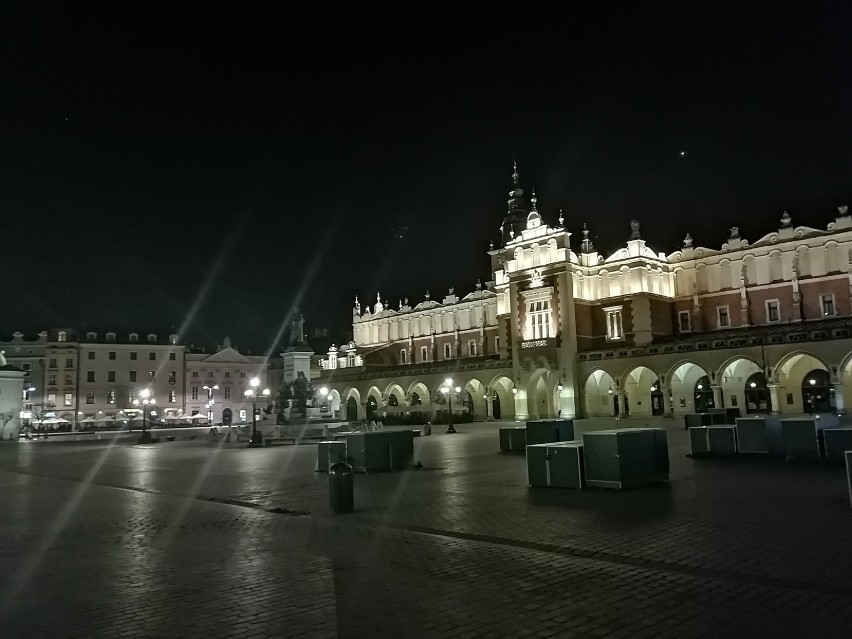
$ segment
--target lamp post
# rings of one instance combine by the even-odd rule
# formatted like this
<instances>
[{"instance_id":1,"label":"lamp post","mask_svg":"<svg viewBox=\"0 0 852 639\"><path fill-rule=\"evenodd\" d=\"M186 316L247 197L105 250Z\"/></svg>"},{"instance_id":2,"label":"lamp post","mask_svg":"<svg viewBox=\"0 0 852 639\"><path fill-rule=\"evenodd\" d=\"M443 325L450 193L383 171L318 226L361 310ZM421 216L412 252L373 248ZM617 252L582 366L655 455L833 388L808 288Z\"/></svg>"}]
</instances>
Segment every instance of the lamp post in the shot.
<instances>
[{"instance_id":1,"label":"lamp post","mask_svg":"<svg viewBox=\"0 0 852 639\"><path fill-rule=\"evenodd\" d=\"M251 388L245 391L244 395L251 398L252 402L252 434L248 447L263 447L263 437L262 433L258 432L256 428L256 399L258 392L257 390L260 384L259 377L253 377L250 381ZM271 391L266 387L262 392L263 396L268 397Z\"/></svg>"},{"instance_id":2,"label":"lamp post","mask_svg":"<svg viewBox=\"0 0 852 639\"><path fill-rule=\"evenodd\" d=\"M213 410L214 400L213 395L213 391L219 389L218 384L211 385L213 386L205 385L204 384L203 389L207 391L207 412L208 422L212 423Z\"/></svg>"},{"instance_id":3,"label":"lamp post","mask_svg":"<svg viewBox=\"0 0 852 639\"><path fill-rule=\"evenodd\" d=\"M147 444L153 442L150 433L147 429L147 406L155 404L155 400L151 396L151 392L148 388L144 388L140 393L142 400L134 399L133 402L134 406L142 406L142 433L137 443L142 444Z\"/></svg>"},{"instance_id":4,"label":"lamp post","mask_svg":"<svg viewBox=\"0 0 852 639\"><path fill-rule=\"evenodd\" d=\"M440 391L447 396L449 412L447 434L457 433L454 427L453 423L452 400L452 393L454 390L457 394L461 391L461 387L453 387L453 382L452 378L446 378L443 385L441 386Z\"/></svg>"}]
</instances>

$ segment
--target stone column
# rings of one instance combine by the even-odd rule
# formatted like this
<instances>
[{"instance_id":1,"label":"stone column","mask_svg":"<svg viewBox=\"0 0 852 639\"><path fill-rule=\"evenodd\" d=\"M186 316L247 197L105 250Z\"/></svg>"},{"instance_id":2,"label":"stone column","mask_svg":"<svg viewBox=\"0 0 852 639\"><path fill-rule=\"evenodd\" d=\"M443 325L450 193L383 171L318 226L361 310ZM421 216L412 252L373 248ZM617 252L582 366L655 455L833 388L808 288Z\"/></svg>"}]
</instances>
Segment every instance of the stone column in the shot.
<instances>
[{"instance_id":1,"label":"stone column","mask_svg":"<svg viewBox=\"0 0 852 639\"><path fill-rule=\"evenodd\" d=\"M835 410L836 414L841 415L845 415L845 401L843 395L843 385L841 381L835 381L832 386L834 390L835 404Z\"/></svg>"},{"instance_id":2,"label":"stone column","mask_svg":"<svg viewBox=\"0 0 852 639\"><path fill-rule=\"evenodd\" d=\"M780 404L778 395L778 391L779 387L778 384L766 384L769 391L770 399L770 413L774 415L780 414Z\"/></svg>"},{"instance_id":3,"label":"stone column","mask_svg":"<svg viewBox=\"0 0 852 639\"><path fill-rule=\"evenodd\" d=\"M619 416L626 416L628 415L625 410L625 406L626 392L623 390L617 390L616 393L618 397L619 411Z\"/></svg>"},{"instance_id":4,"label":"stone column","mask_svg":"<svg viewBox=\"0 0 852 639\"><path fill-rule=\"evenodd\" d=\"M724 399L721 386L710 386L713 392L714 402L714 407L718 409L719 408L724 408Z\"/></svg>"},{"instance_id":5,"label":"stone column","mask_svg":"<svg viewBox=\"0 0 852 639\"><path fill-rule=\"evenodd\" d=\"M671 387L662 387L664 411L664 416L673 416L673 407L671 399Z\"/></svg>"}]
</instances>

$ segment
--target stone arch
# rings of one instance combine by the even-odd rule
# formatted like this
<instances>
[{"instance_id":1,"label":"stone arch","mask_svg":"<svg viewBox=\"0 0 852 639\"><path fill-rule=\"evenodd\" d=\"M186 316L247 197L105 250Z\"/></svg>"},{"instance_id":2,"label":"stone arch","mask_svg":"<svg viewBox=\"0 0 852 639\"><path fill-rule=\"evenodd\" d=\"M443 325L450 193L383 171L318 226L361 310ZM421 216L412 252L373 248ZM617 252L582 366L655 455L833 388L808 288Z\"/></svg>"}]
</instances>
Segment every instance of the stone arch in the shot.
<instances>
[{"instance_id":1,"label":"stone arch","mask_svg":"<svg viewBox=\"0 0 852 639\"><path fill-rule=\"evenodd\" d=\"M364 418L363 407L361 400L361 395L357 388L353 387L349 387L344 391L342 396L343 400L343 408L342 412L343 418L349 421L357 421Z\"/></svg>"},{"instance_id":2,"label":"stone arch","mask_svg":"<svg viewBox=\"0 0 852 639\"><path fill-rule=\"evenodd\" d=\"M778 363L775 368L775 379L778 385L778 390L781 413L801 414L808 411L807 401L809 394L804 387L806 377L813 371L821 370L827 373L830 381L831 368L827 365L821 359L809 352L803 351L798 351L785 355ZM832 395L830 402L833 406L835 401Z\"/></svg>"},{"instance_id":3,"label":"stone arch","mask_svg":"<svg viewBox=\"0 0 852 639\"><path fill-rule=\"evenodd\" d=\"M491 417L488 411L488 403L485 398L487 394L485 385L478 378L470 378L461 385L463 397L462 400L470 413L473 419L487 419Z\"/></svg>"},{"instance_id":4,"label":"stone arch","mask_svg":"<svg viewBox=\"0 0 852 639\"><path fill-rule=\"evenodd\" d=\"M643 365L636 365L625 373L622 377L622 385L624 392L625 412L632 416L649 416L663 414L662 392L659 385L659 376L651 369Z\"/></svg>"},{"instance_id":5,"label":"stone arch","mask_svg":"<svg viewBox=\"0 0 852 639\"><path fill-rule=\"evenodd\" d=\"M516 416L515 398L518 390L515 386L514 382L508 377L504 375L498 375L491 380L487 385L486 393L489 398L489 412L495 420L514 420Z\"/></svg>"},{"instance_id":6,"label":"stone arch","mask_svg":"<svg viewBox=\"0 0 852 639\"><path fill-rule=\"evenodd\" d=\"M670 368L666 376L672 396L672 406L673 414L680 415L695 412L695 386L699 379L710 374L703 367L691 360L682 360Z\"/></svg>"},{"instance_id":7,"label":"stone arch","mask_svg":"<svg viewBox=\"0 0 852 639\"><path fill-rule=\"evenodd\" d=\"M398 383L390 382L382 395L382 404L401 405L404 403L406 396L401 386ZM397 403L395 404L391 404L391 397L394 397Z\"/></svg>"},{"instance_id":8,"label":"stone arch","mask_svg":"<svg viewBox=\"0 0 852 639\"><path fill-rule=\"evenodd\" d=\"M616 392L616 382L613 375L599 368L592 371L587 377L583 386L584 390L584 401L585 415L589 417L611 416L615 414L614 409L613 397Z\"/></svg>"},{"instance_id":9,"label":"stone arch","mask_svg":"<svg viewBox=\"0 0 852 639\"><path fill-rule=\"evenodd\" d=\"M527 384L527 413L531 419L542 419L555 417L556 413L554 407L552 390L554 386L552 381L553 373L547 368L539 367L531 374Z\"/></svg>"},{"instance_id":10,"label":"stone arch","mask_svg":"<svg viewBox=\"0 0 852 639\"><path fill-rule=\"evenodd\" d=\"M750 356L736 355L725 361L719 368L715 377L722 390L725 407L740 408L741 413L750 412L759 412L759 399L747 384L754 374L761 372L761 364ZM749 410L749 404L755 405Z\"/></svg>"},{"instance_id":11,"label":"stone arch","mask_svg":"<svg viewBox=\"0 0 852 639\"><path fill-rule=\"evenodd\" d=\"M370 387L365 395L364 402L365 419L369 420L375 420L380 417L379 412L382 406L382 392L374 385Z\"/></svg>"},{"instance_id":12,"label":"stone arch","mask_svg":"<svg viewBox=\"0 0 852 639\"><path fill-rule=\"evenodd\" d=\"M335 389L331 389L328 394L327 399L328 405L332 415L336 417L340 415L341 403L341 397L339 392Z\"/></svg>"}]
</instances>

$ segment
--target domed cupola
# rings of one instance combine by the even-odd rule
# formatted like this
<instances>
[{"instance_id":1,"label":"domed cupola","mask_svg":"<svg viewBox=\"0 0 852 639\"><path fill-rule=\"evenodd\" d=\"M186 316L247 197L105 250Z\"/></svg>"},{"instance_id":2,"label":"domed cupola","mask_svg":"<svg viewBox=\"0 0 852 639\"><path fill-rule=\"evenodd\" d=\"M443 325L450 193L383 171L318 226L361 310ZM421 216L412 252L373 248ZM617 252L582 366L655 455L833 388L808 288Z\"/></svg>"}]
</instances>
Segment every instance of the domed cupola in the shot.
<instances>
[{"instance_id":1,"label":"domed cupola","mask_svg":"<svg viewBox=\"0 0 852 639\"><path fill-rule=\"evenodd\" d=\"M529 211L527 199L524 196L524 190L520 187L517 167L517 163L515 162L512 176L513 186L509 193L509 198L507 204L507 213L503 220L501 227L502 240L504 244L522 232L527 227L527 219Z\"/></svg>"}]
</instances>

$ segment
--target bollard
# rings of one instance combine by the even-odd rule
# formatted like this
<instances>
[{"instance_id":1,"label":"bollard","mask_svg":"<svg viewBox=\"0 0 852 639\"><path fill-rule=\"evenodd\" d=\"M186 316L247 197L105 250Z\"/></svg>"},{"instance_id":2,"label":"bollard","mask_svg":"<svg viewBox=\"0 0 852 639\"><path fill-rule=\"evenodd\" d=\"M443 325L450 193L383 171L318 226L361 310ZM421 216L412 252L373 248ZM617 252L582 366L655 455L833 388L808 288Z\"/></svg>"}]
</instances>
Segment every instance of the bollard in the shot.
<instances>
[{"instance_id":1,"label":"bollard","mask_svg":"<svg viewBox=\"0 0 852 639\"><path fill-rule=\"evenodd\" d=\"M431 424L427 421L422 427L422 435L425 436L430 436L431 434Z\"/></svg>"},{"instance_id":2,"label":"bollard","mask_svg":"<svg viewBox=\"0 0 852 639\"><path fill-rule=\"evenodd\" d=\"M351 466L344 461L340 460L332 464L328 471L329 477L329 501L331 513L350 513L354 511L354 474Z\"/></svg>"}]
</instances>

